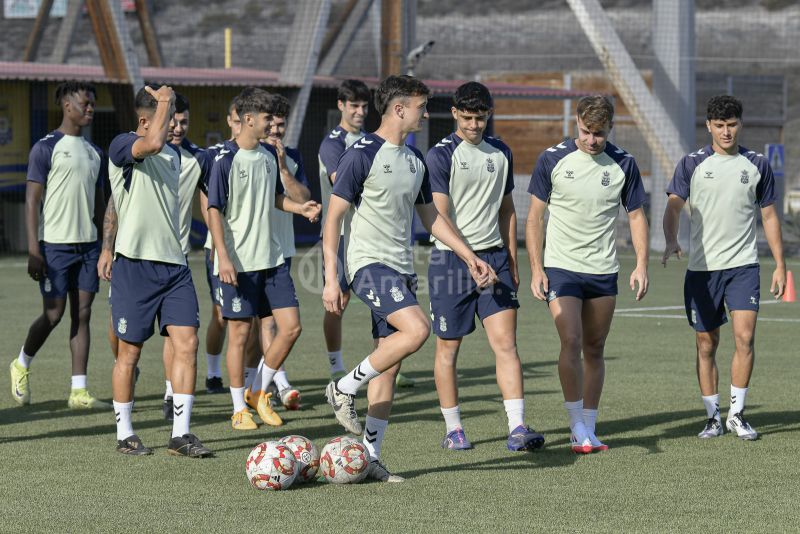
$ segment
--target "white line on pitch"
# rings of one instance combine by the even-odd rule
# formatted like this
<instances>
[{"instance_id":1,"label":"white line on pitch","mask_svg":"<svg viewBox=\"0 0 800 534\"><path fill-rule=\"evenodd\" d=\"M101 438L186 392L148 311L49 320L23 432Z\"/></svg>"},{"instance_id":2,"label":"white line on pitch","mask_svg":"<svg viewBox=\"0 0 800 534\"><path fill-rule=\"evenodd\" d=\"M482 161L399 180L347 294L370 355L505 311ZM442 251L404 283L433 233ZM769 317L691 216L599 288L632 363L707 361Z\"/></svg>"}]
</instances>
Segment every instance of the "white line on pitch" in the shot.
<instances>
[{"instance_id":1,"label":"white line on pitch","mask_svg":"<svg viewBox=\"0 0 800 534\"><path fill-rule=\"evenodd\" d=\"M686 320L686 315L675 315L653 314L643 314L625 313L623 314L614 314L622 318L647 318L670 319L681 319ZM757 322L779 322L800 323L800 318L771 318L759 317Z\"/></svg>"},{"instance_id":2,"label":"white line on pitch","mask_svg":"<svg viewBox=\"0 0 800 534\"><path fill-rule=\"evenodd\" d=\"M650 307L628 308L624 308L616 309L614 313L634 313L648 311L661 311L680 310L684 310L684 305L678 306L668 306ZM783 301L769 300L760 300L759 305L781 304Z\"/></svg>"}]
</instances>

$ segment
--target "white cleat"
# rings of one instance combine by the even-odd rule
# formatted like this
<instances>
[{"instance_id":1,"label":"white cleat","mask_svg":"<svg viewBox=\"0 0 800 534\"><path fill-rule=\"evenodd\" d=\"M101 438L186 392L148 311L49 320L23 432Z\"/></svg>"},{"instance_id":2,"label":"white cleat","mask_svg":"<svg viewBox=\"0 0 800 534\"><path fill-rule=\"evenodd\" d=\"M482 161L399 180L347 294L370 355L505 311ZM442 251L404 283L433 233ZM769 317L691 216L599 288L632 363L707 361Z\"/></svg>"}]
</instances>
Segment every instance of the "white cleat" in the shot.
<instances>
[{"instance_id":1,"label":"white cleat","mask_svg":"<svg viewBox=\"0 0 800 534\"><path fill-rule=\"evenodd\" d=\"M333 409L337 420L346 430L356 435L362 435L362 428L355 410L355 396L343 393L336 388L336 384L332 380L326 388L326 399Z\"/></svg>"},{"instance_id":2,"label":"white cleat","mask_svg":"<svg viewBox=\"0 0 800 534\"><path fill-rule=\"evenodd\" d=\"M698 435L699 438L704 439L712 438L722 436L724 432L722 425L720 420L714 417L707 419L705 427Z\"/></svg>"},{"instance_id":3,"label":"white cleat","mask_svg":"<svg viewBox=\"0 0 800 534\"><path fill-rule=\"evenodd\" d=\"M403 477L390 473L386 467L377 459L372 459L370 462L369 472L367 477L378 481L394 483L406 481Z\"/></svg>"},{"instance_id":4,"label":"white cleat","mask_svg":"<svg viewBox=\"0 0 800 534\"><path fill-rule=\"evenodd\" d=\"M731 433L735 433L741 439L750 441L758 439L758 434L743 417L743 411L729 416L726 422L726 426Z\"/></svg>"}]
</instances>

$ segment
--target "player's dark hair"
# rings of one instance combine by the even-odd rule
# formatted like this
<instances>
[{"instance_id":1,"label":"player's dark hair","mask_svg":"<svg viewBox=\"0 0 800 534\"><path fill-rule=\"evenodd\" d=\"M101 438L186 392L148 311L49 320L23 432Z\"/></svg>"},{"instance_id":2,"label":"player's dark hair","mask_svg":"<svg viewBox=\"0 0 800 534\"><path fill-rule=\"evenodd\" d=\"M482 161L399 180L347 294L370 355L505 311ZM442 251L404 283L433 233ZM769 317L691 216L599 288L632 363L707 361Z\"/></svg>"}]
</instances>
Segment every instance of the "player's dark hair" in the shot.
<instances>
[{"instance_id":1,"label":"player's dark hair","mask_svg":"<svg viewBox=\"0 0 800 534\"><path fill-rule=\"evenodd\" d=\"M272 94L270 100L269 109L268 113L273 116L286 118L289 116L291 108L291 103L285 96L278 94Z\"/></svg>"},{"instance_id":2,"label":"player's dark hair","mask_svg":"<svg viewBox=\"0 0 800 534\"><path fill-rule=\"evenodd\" d=\"M733 118L742 119L743 107L741 101L733 96L727 95L718 95L713 97L708 101L707 108L707 120L724 120Z\"/></svg>"},{"instance_id":3,"label":"player's dark hair","mask_svg":"<svg viewBox=\"0 0 800 534\"><path fill-rule=\"evenodd\" d=\"M362 101L369 102L370 98L370 91L366 84L362 81L354 79L347 79L342 82L339 87L337 93L337 100L341 102L357 102Z\"/></svg>"},{"instance_id":4,"label":"player's dark hair","mask_svg":"<svg viewBox=\"0 0 800 534\"><path fill-rule=\"evenodd\" d=\"M70 95L85 91L88 93L92 93L96 99L96 90L94 85L90 83L81 81L68 81L60 84L56 87L55 94L55 105L60 106L64 98Z\"/></svg>"},{"instance_id":5,"label":"player's dark hair","mask_svg":"<svg viewBox=\"0 0 800 534\"><path fill-rule=\"evenodd\" d=\"M175 92L175 113L183 113L190 110L189 100L182 94Z\"/></svg>"},{"instance_id":6,"label":"player's dark hair","mask_svg":"<svg viewBox=\"0 0 800 534\"><path fill-rule=\"evenodd\" d=\"M137 112L142 111L155 112L158 104L157 100L152 95L146 91L145 86L143 86L137 93L135 99L134 106ZM162 86L158 84L147 84L146 86L156 91Z\"/></svg>"},{"instance_id":7,"label":"player's dark hair","mask_svg":"<svg viewBox=\"0 0 800 534\"><path fill-rule=\"evenodd\" d=\"M379 113L383 115L386 111L390 102L396 98L400 98L404 99L414 96L423 96L427 97L431 94L430 89L420 80L411 76L405 75L391 75L381 82L375 92L374 100L374 104Z\"/></svg>"},{"instance_id":8,"label":"player's dark hair","mask_svg":"<svg viewBox=\"0 0 800 534\"><path fill-rule=\"evenodd\" d=\"M613 123L614 111L613 105L608 97L604 95L583 96L578 102L576 112L577 116L587 128L602 128Z\"/></svg>"},{"instance_id":9,"label":"player's dark hair","mask_svg":"<svg viewBox=\"0 0 800 534\"><path fill-rule=\"evenodd\" d=\"M456 90L453 96L453 106L458 110L468 112L478 113L487 112L493 109L493 99L487 87L477 82L472 81L461 85Z\"/></svg>"},{"instance_id":10,"label":"player's dark hair","mask_svg":"<svg viewBox=\"0 0 800 534\"><path fill-rule=\"evenodd\" d=\"M253 87L246 87L239 95L236 104L236 111L242 121L245 114L262 113L270 113L270 103L272 95L264 89Z\"/></svg>"},{"instance_id":11,"label":"player's dark hair","mask_svg":"<svg viewBox=\"0 0 800 534\"><path fill-rule=\"evenodd\" d=\"M238 106L239 99L239 95L236 95L230 102L228 108L228 115L237 110Z\"/></svg>"}]
</instances>

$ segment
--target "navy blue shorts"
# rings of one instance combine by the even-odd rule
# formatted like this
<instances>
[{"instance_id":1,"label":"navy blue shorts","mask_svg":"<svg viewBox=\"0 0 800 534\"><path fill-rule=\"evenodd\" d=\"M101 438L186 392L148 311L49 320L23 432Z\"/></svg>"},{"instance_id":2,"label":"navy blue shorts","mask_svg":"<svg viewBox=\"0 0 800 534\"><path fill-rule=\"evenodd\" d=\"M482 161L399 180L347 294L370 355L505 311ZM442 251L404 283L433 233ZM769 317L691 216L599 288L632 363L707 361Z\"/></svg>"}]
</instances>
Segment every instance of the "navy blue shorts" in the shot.
<instances>
[{"instance_id":1,"label":"navy blue shorts","mask_svg":"<svg viewBox=\"0 0 800 534\"><path fill-rule=\"evenodd\" d=\"M428 274L431 314L434 334L443 339L454 339L462 337L474 331L476 314L481 321L494 314L509 309L519 308L516 289L510 269L508 249L502 247L496 247L483 251L476 251L478 257L489 264L498 276L498 283L484 289L479 289L473 279L466 264L453 251L444 251L434 248L431 253Z\"/></svg>"},{"instance_id":2,"label":"navy blue shorts","mask_svg":"<svg viewBox=\"0 0 800 534\"><path fill-rule=\"evenodd\" d=\"M593 274L576 272L560 268L546 267L544 271L548 279L548 290L547 299L548 303L560 297L575 297L582 300L608 296L616 296L618 292L618 273L606 274Z\"/></svg>"},{"instance_id":3,"label":"navy blue shorts","mask_svg":"<svg viewBox=\"0 0 800 534\"><path fill-rule=\"evenodd\" d=\"M39 282L40 292L44 298L65 298L69 291L80 290L91 293L97 293L99 289L99 280L97 270L97 264L100 253L100 243L96 241L88 243L68 244L55 244L40 242L40 250L46 264L46 277Z\"/></svg>"},{"instance_id":4,"label":"navy blue shorts","mask_svg":"<svg viewBox=\"0 0 800 534\"><path fill-rule=\"evenodd\" d=\"M342 293L348 292L350 288L345 275L346 271L344 244L344 236L340 236L340 238L337 253L337 279ZM325 282L324 261L323 260L322 271L323 286Z\"/></svg>"},{"instance_id":5,"label":"navy blue shorts","mask_svg":"<svg viewBox=\"0 0 800 534\"><path fill-rule=\"evenodd\" d=\"M359 269L355 274L351 287L355 293L371 310L373 339L387 337L398 330L388 323L387 317L392 313L406 307L418 305L416 297L417 279L416 274L402 274L391 268L379 263L374 263Z\"/></svg>"},{"instance_id":6,"label":"navy blue shorts","mask_svg":"<svg viewBox=\"0 0 800 534\"><path fill-rule=\"evenodd\" d=\"M290 307L299 307L294 284L290 272L291 260L287 259L285 263L273 268L257 271L238 273L237 278L238 288L220 281L221 298L219 303L222 309L222 316L226 319L242 319L254 317L266 317L272 315L272 310Z\"/></svg>"},{"instance_id":7,"label":"navy blue shorts","mask_svg":"<svg viewBox=\"0 0 800 534\"><path fill-rule=\"evenodd\" d=\"M132 259L118 255L113 264L113 274L111 282L111 301L112 323L118 338L131 343L142 343L152 336L154 320L158 319L160 335L167 336L166 326L182 326L199 327L199 309L197 297L189 266L143 260Z\"/></svg>"},{"instance_id":8,"label":"navy blue shorts","mask_svg":"<svg viewBox=\"0 0 800 534\"><path fill-rule=\"evenodd\" d=\"M714 271L695 271L687 270L685 277L684 291L685 309L689 323L696 331L705 332L714 330L727 322L725 304L730 311L741 310L759 311L760 291L760 268L758 264L744 266Z\"/></svg>"},{"instance_id":9,"label":"navy blue shorts","mask_svg":"<svg viewBox=\"0 0 800 534\"><path fill-rule=\"evenodd\" d=\"M219 306L219 298L221 297L220 286L220 282L218 276L214 275L214 259L211 255L211 249L204 249L205 253L206 278L210 293L212 304Z\"/></svg>"}]
</instances>

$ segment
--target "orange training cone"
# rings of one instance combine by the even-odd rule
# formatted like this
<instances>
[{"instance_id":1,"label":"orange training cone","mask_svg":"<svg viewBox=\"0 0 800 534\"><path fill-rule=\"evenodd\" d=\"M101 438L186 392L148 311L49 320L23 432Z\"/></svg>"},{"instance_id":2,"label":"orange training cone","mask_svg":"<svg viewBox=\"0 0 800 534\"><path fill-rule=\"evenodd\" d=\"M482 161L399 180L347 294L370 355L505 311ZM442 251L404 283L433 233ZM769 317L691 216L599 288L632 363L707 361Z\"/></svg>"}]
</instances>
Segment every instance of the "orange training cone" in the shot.
<instances>
[{"instance_id":1,"label":"orange training cone","mask_svg":"<svg viewBox=\"0 0 800 534\"><path fill-rule=\"evenodd\" d=\"M796 302L796 295L794 282L793 275L791 271L787 271L786 287L784 293L782 300L785 302Z\"/></svg>"}]
</instances>

